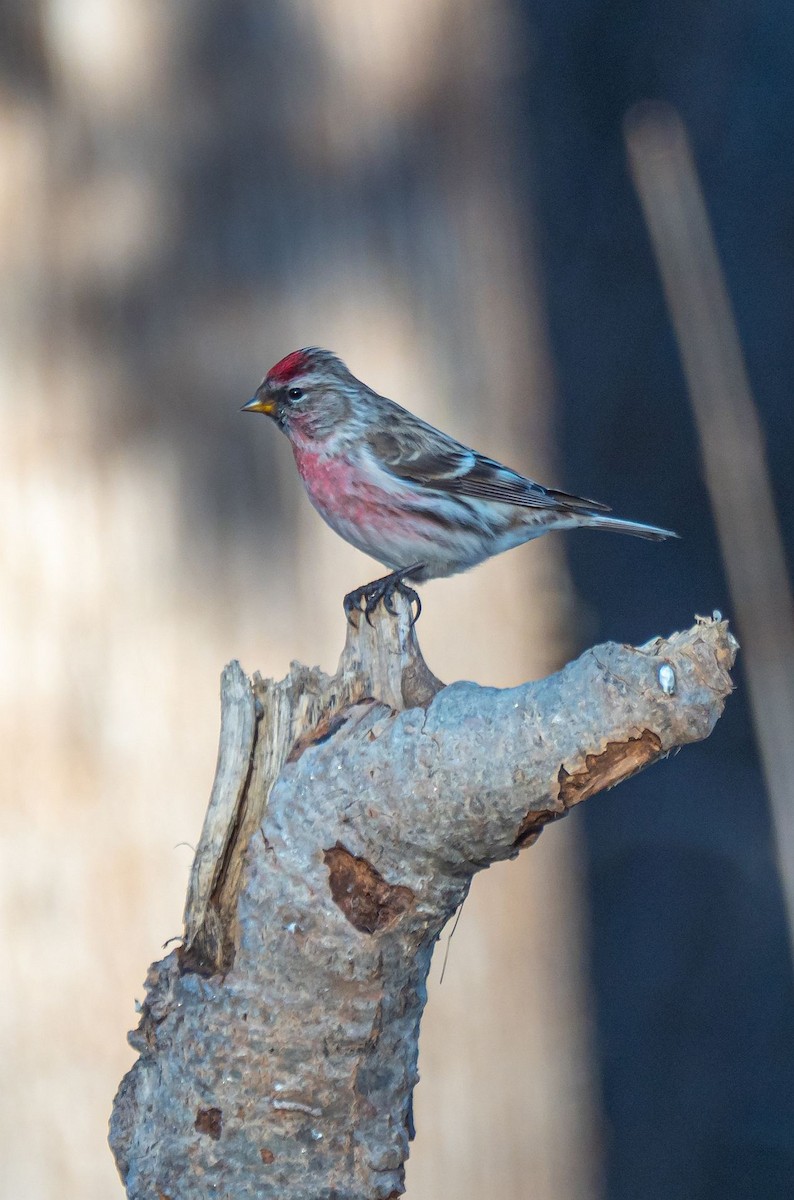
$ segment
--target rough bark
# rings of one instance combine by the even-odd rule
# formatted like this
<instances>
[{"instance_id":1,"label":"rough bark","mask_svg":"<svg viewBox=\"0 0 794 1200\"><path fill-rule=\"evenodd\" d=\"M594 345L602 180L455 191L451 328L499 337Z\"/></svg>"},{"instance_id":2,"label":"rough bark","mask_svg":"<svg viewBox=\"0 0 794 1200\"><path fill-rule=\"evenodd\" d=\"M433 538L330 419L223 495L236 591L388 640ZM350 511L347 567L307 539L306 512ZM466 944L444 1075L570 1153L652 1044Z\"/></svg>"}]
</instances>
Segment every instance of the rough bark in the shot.
<instances>
[{"instance_id":1,"label":"rough bark","mask_svg":"<svg viewBox=\"0 0 794 1200\"><path fill-rule=\"evenodd\" d=\"M474 873L534 842L545 824L678 747L708 737L729 694L736 643L722 620L700 619L692 629L638 648L609 644L596 647L549 678L502 691L462 681L445 687L432 675L421 656L406 608L399 602L397 619L382 613L351 628L336 676L295 664L282 682L247 678L236 662L223 672L221 732L217 774L187 896L184 944L150 968L140 1026L130 1037L140 1057L121 1084L112 1115L110 1141L129 1196L135 1200L272 1197L282 1200L382 1200L400 1195L411 1130L419 1027L432 948L444 924L464 898Z\"/></svg>"}]
</instances>

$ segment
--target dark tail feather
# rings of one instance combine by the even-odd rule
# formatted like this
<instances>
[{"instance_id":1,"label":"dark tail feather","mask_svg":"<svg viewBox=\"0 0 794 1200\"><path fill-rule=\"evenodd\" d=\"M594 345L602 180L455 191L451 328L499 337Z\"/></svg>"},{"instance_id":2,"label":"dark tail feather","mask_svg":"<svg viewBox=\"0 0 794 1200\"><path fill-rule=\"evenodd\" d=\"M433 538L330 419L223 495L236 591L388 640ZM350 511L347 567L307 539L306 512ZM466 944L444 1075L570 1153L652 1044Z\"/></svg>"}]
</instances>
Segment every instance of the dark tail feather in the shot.
<instances>
[{"instance_id":1,"label":"dark tail feather","mask_svg":"<svg viewBox=\"0 0 794 1200\"><path fill-rule=\"evenodd\" d=\"M599 513L593 513L588 519L582 521L582 526L627 534L653 541L662 541L670 539L678 539L680 535L670 530L648 524L612 517L603 516Z\"/></svg>"},{"instance_id":2,"label":"dark tail feather","mask_svg":"<svg viewBox=\"0 0 794 1200\"><path fill-rule=\"evenodd\" d=\"M555 489L545 489L546 493L553 499L572 512L593 513L607 513L611 511L611 507L604 503Z\"/></svg>"}]
</instances>

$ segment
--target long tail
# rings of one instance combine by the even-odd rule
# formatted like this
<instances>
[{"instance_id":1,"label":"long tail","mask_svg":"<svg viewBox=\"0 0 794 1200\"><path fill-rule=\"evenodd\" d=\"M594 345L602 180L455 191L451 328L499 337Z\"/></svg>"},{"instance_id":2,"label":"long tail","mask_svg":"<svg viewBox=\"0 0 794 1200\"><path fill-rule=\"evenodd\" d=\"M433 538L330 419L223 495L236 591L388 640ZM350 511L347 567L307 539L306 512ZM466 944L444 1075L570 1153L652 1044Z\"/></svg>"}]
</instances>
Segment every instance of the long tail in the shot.
<instances>
[{"instance_id":1,"label":"long tail","mask_svg":"<svg viewBox=\"0 0 794 1200\"><path fill-rule=\"evenodd\" d=\"M589 514L580 521L581 526L626 534L654 541L660 541L680 538L678 534L673 531L652 525L594 513Z\"/></svg>"}]
</instances>

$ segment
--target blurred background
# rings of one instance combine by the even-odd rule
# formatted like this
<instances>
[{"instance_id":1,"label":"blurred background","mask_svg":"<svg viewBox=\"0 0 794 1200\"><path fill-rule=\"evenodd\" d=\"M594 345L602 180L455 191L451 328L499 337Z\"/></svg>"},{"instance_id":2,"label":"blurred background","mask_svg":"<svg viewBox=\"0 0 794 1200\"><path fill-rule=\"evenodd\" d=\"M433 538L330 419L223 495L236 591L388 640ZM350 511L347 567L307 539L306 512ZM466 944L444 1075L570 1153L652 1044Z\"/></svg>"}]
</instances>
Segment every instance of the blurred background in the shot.
<instances>
[{"instance_id":1,"label":"blurred background","mask_svg":"<svg viewBox=\"0 0 794 1200\"><path fill-rule=\"evenodd\" d=\"M301 492L286 442L267 421L238 414L270 364L303 344L333 348L369 385L541 481L610 502L619 514L678 529L684 541L662 546L588 532L544 538L462 577L426 586L419 638L438 676L504 686L548 673L595 640L647 641L716 608L740 619L739 686L712 738L576 811L518 859L478 876L452 942L443 985L436 956L423 1035L407 1196L552 1200L772 1200L792 1193L794 1174L794 997L783 879L792 846L775 843L768 791L782 812L794 786L754 738L773 718L794 736L785 694L792 664L784 563L794 535L794 139L794 7L781 0L327 0L1 0L0 8L0 934L4 964L0 995L0 1198L122 1199L105 1132L113 1094L133 1056L125 1041L148 964L179 931L189 868L211 786L217 744L219 672L229 658L278 677L294 657L333 670L344 639L341 596L378 571L322 525ZM646 98L674 103L688 130L761 421L753 475L742 468L742 436L705 473L692 404L623 136L626 114ZM729 591L712 513L720 495L764 498L760 527L730 541L737 522L721 512L722 547L733 545L735 587L748 543L761 555L743 599ZM706 457L730 422L713 410L699 430ZM679 297L696 297L694 325L714 307L678 273ZM763 713L765 670L783 697Z\"/></svg>"}]
</instances>

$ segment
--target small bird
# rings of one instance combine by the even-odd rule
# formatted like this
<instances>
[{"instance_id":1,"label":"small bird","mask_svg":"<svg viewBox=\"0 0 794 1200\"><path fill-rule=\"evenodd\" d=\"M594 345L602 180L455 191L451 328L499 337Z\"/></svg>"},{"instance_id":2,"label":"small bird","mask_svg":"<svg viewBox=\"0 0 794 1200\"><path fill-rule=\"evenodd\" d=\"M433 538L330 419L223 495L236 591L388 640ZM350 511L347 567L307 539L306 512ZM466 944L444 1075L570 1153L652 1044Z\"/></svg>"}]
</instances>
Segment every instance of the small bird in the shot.
<instances>
[{"instance_id":1,"label":"small bird","mask_svg":"<svg viewBox=\"0 0 794 1200\"><path fill-rule=\"evenodd\" d=\"M363 606L367 620L380 602L393 614L393 595L398 592L417 605L414 622L422 609L418 594L406 584L455 574L554 529L588 527L630 534L655 541L679 536L667 529L613 517L605 504L546 487L465 446L357 380L340 359L326 349L306 348L291 353L273 366L243 411L263 413L272 418L290 441L298 471L312 505L337 534L390 569L389 574L349 593L343 602L348 619Z\"/></svg>"}]
</instances>

